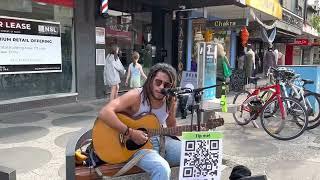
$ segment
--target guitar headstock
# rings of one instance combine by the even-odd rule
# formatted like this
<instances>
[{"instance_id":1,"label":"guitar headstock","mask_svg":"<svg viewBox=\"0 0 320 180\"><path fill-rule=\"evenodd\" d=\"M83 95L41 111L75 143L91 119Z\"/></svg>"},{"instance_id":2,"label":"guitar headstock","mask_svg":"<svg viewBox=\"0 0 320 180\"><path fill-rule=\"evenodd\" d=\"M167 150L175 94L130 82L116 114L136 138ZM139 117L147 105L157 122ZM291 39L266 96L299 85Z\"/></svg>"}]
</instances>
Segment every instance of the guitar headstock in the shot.
<instances>
[{"instance_id":1,"label":"guitar headstock","mask_svg":"<svg viewBox=\"0 0 320 180\"><path fill-rule=\"evenodd\" d=\"M220 117L218 118L212 118L212 117L208 119L206 123L206 127L207 129L211 129L224 125L224 119Z\"/></svg>"}]
</instances>

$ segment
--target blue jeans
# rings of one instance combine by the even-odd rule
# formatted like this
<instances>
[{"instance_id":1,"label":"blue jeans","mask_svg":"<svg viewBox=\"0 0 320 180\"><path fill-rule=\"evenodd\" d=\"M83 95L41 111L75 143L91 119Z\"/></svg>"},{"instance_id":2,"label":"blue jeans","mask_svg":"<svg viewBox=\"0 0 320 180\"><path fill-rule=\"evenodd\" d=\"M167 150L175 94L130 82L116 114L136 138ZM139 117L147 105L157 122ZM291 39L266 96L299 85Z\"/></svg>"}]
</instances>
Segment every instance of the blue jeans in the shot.
<instances>
[{"instance_id":1,"label":"blue jeans","mask_svg":"<svg viewBox=\"0 0 320 180\"><path fill-rule=\"evenodd\" d=\"M153 150L145 155L137 164L137 166L144 170L146 172L150 175L152 180L169 180L171 172L170 165L174 166L178 166L180 165L181 147L181 141L173 139L170 137L165 136L165 158L161 157L159 153L160 146L159 145L160 143L159 136L154 136L156 137L151 137L150 139L153 145ZM140 150L133 156L135 156L141 153L146 150Z\"/></svg>"}]
</instances>

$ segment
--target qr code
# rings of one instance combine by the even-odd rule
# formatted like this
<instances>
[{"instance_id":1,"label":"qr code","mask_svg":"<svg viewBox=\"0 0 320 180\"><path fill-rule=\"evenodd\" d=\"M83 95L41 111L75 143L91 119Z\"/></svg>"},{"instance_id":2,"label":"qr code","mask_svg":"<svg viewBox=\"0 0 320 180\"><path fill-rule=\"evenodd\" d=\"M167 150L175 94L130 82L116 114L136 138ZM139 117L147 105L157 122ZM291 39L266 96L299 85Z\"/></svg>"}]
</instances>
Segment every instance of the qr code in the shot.
<instances>
[{"instance_id":1,"label":"qr code","mask_svg":"<svg viewBox=\"0 0 320 180\"><path fill-rule=\"evenodd\" d=\"M183 168L182 177L185 178L192 178L192 179L208 177L213 177L218 176L219 167L218 167L222 158L219 158L219 143L221 143L221 141L217 140L194 140L192 141L185 141L183 161Z\"/></svg>"}]
</instances>

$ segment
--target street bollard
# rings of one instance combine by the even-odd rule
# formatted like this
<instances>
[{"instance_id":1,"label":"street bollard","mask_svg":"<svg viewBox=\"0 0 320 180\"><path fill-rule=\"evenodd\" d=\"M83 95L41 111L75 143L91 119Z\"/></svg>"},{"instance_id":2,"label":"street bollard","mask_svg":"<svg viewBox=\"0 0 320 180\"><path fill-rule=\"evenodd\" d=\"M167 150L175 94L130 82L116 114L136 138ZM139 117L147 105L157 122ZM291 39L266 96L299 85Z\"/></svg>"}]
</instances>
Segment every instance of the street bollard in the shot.
<instances>
[{"instance_id":1,"label":"street bollard","mask_svg":"<svg viewBox=\"0 0 320 180\"><path fill-rule=\"evenodd\" d=\"M0 166L0 179L3 180L16 180L16 170L14 170L14 169L2 166Z\"/></svg>"}]
</instances>

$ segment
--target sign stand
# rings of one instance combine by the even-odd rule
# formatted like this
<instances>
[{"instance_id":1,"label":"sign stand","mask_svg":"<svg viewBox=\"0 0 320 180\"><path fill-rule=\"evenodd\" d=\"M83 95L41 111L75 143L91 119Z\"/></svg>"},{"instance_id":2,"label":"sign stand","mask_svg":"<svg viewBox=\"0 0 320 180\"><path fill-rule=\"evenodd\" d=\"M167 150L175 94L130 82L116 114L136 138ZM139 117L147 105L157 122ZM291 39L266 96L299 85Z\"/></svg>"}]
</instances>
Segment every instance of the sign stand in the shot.
<instances>
[{"instance_id":1,"label":"sign stand","mask_svg":"<svg viewBox=\"0 0 320 180\"><path fill-rule=\"evenodd\" d=\"M212 42L199 42L198 45L198 64L197 69L198 87L206 87L214 85L216 85L217 53L217 44L216 44ZM202 96L202 100L200 104L202 111L199 115L198 113L197 116L200 116L203 123L204 116L208 116L210 117L213 112L212 109L219 109L220 107L220 102L216 99L215 94L216 96L216 88L210 88L205 90ZM212 111L207 111L210 110ZM201 113L204 112L206 113Z\"/></svg>"}]
</instances>

